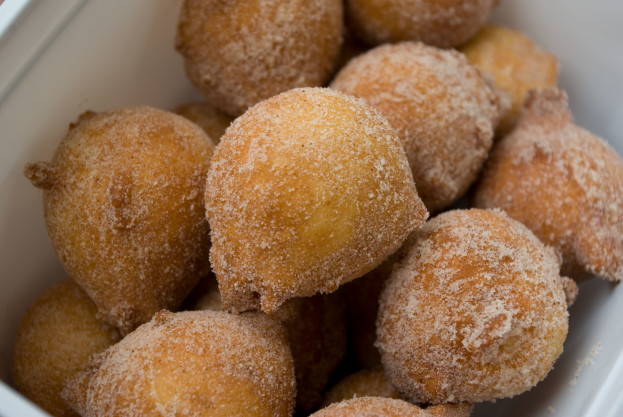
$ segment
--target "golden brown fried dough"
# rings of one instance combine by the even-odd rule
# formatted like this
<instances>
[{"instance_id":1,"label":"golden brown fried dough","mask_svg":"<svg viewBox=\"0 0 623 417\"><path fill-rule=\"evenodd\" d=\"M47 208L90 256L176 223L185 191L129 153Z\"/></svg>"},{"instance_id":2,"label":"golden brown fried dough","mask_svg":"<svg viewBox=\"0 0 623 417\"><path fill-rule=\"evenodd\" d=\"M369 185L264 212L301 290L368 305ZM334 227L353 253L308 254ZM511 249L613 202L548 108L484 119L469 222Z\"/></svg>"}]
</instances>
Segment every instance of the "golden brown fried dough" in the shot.
<instances>
[{"instance_id":1,"label":"golden brown fried dough","mask_svg":"<svg viewBox=\"0 0 623 417\"><path fill-rule=\"evenodd\" d=\"M232 117L214 108L206 103L198 102L194 102L179 106L172 111L190 120L202 128L215 145L219 143L221 137L224 133L226 129L234 119Z\"/></svg>"},{"instance_id":2,"label":"golden brown fried dough","mask_svg":"<svg viewBox=\"0 0 623 417\"><path fill-rule=\"evenodd\" d=\"M505 27L497 25L487 25L469 42L460 49L473 64L493 77L497 87L509 93L512 105L509 111L505 113L497 129L497 134L501 136L513 129L519 119L527 91L538 88L555 87L557 83L558 67L558 60L554 55L542 48L521 32Z\"/></svg>"},{"instance_id":3,"label":"golden brown fried dough","mask_svg":"<svg viewBox=\"0 0 623 417\"><path fill-rule=\"evenodd\" d=\"M528 390L545 377L562 351L568 328L568 317L565 296L559 274L560 260L554 250L545 246L524 226L499 210L482 210L475 209L445 212L432 219L409 238L404 259L395 268L381 296L377 328L377 343L385 370L392 383L408 400L419 403L472 402L487 401L513 396Z\"/></svg>"},{"instance_id":4,"label":"golden brown fried dough","mask_svg":"<svg viewBox=\"0 0 623 417\"><path fill-rule=\"evenodd\" d=\"M477 33L479 29L483 27L499 0L345 0L347 21L355 33L368 43L375 45L409 40L420 41L430 45L447 48L461 45Z\"/></svg>"},{"instance_id":5,"label":"golden brown fried dough","mask_svg":"<svg viewBox=\"0 0 623 417\"><path fill-rule=\"evenodd\" d=\"M590 274L613 281L621 281L623 277L623 160L604 140L575 125L567 106L567 96L560 89L544 89L531 92L528 96L524 113L515 131L502 140L494 151L476 191L474 202L477 207L499 207L528 227L544 242L555 247L563 256L562 274L578 279Z\"/></svg>"},{"instance_id":6,"label":"golden brown fried dough","mask_svg":"<svg viewBox=\"0 0 623 417\"><path fill-rule=\"evenodd\" d=\"M296 378L297 394L297 410L306 412L311 410L320 403L323 391L332 373L343 358L346 350L347 338L346 313L342 296L338 293L322 294L307 298L295 298L287 301L270 317L278 321L285 326L294 362ZM221 299L216 280L212 278L203 280L201 289L204 294L195 301L190 308L218 311L222 310Z\"/></svg>"},{"instance_id":7,"label":"golden brown fried dough","mask_svg":"<svg viewBox=\"0 0 623 417\"><path fill-rule=\"evenodd\" d=\"M97 114L89 112L79 118L59 145L50 163L27 164L25 174L35 185L44 189L44 212L51 241L65 269L94 301L98 308L98 317L127 333L140 324L149 320L161 308L176 308L208 269L209 234L203 203L206 176L213 149L211 142L200 128L181 116L147 107L135 107Z\"/></svg>"},{"instance_id":8,"label":"golden brown fried dough","mask_svg":"<svg viewBox=\"0 0 623 417\"><path fill-rule=\"evenodd\" d=\"M397 137L385 119L361 101L329 89L294 89L260 103L234 121L217 147L207 179L206 204L212 239L210 257L226 310L243 311L260 307L266 312L274 312L286 299L334 291L342 284L361 276L375 267L400 246L408 234L424 223L427 213L416 191L406 157Z\"/></svg>"},{"instance_id":9,"label":"golden brown fried dough","mask_svg":"<svg viewBox=\"0 0 623 417\"><path fill-rule=\"evenodd\" d=\"M297 87L320 86L327 82L334 69L342 40L343 13L341 0L235 0L226 2L218 0L186 0L183 5L178 27L176 47L184 58L186 73L191 81L205 97L209 104L233 116L241 115L248 107L277 94Z\"/></svg>"},{"instance_id":10,"label":"golden brown fried dough","mask_svg":"<svg viewBox=\"0 0 623 417\"><path fill-rule=\"evenodd\" d=\"M128 415L152 416L173 415L187 415L207 417L235 416L290 417L294 411L295 389L294 369L283 326L260 314L236 316L221 312L200 311L173 313L161 310L153 319L130 334L119 343L91 360L89 369L70 380L63 394L72 407L82 415L102 417Z\"/></svg>"},{"instance_id":11,"label":"golden brown fried dough","mask_svg":"<svg viewBox=\"0 0 623 417\"><path fill-rule=\"evenodd\" d=\"M495 126L501 114L501 105L496 94L490 89L478 70L461 54L452 50L443 50L415 42L404 42L396 45L385 45L374 49L354 59L338 74L330 87L362 99L385 116L397 132L412 170L418 192L429 211L439 211L457 200L468 188L475 179L492 145Z\"/></svg>"},{"instance_id":12,"label":"golden brown fried dough","mask_svg":"<svg viewBox=\"0 0 623 417\"><path fill-rule=\"evenodd\" d=\"M425 409L401 400L395 399L376 397L363 397L359 398L355 398L332 404L313 414L309 417L360 417L364 416L385 417L467 417L471 414L472 406L468 404L452 404L432 406Z\"/></svg>"},{"instance_id":13,"label":"golden brown fried dough","mask_svg":"<svg viewBox=\"0 0 623 417\"><path fill-rule=\"evenodd\" d=\"M379 397L399 399L401 398L400 394L396 388L392 385L382 369L375 369L371 370L365 369L347 376L341 380L328 391L325 395L324 405L327 406L331 404L357 397Z\"/></svg>"},{"instance_id":14,"label":"golden brown fried dough","mask_svg":"<svg viewBox=\"0 0 623 417\"><path fill-rule=\"evenodd\" d=\"M96 319L97 308L84 292L71 280L67 279L46 290L30 308L21 323L14 348L12 367L14 387L25 396L55 417L78 416L61 398L61 392L67 379L77 372L86 368L89 357L104 350L119 340L120 336L116 329Z\"/></svg>"}]
</instances>

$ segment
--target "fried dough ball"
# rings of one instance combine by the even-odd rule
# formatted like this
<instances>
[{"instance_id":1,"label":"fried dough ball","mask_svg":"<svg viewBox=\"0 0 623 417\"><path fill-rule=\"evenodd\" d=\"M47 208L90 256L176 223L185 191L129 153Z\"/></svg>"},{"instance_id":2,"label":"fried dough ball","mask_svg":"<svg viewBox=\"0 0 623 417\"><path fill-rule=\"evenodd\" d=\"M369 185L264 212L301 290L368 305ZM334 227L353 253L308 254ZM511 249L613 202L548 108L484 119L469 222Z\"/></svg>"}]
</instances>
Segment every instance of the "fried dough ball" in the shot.
<instances>
[{"instance_id":1,"label":"fried dough ball","mask_svg":"<svg viewBox=\"0 0 623 417\"><path fill-rule=\"evenodd\" d=\"M390 258L364 276L344 285L342 291L347 301L349 324L349 338L359 365L364 368L372 368L380 365L380 354L374 345L376 338L376 320L378 309L378 300L385 281L389 278L393 266L394 260Z\"/></svg>"},{"instance_id":2,"label":"fried dough ball","mask_svg":"<svg viewBox=\"0 0 623 417\"><path fill-rule=\"evenodd\" d=\"M623 277L623 160L606 142L574 124L572 116L568 109L566 93L558 89L545 89L532 92L528 95L523 116L515 130L499 143L492 155L475 194L474 202L477 207L499 207L531 229L542 241L560 251L563 259L562 274L578 279L590 274L612 281L621 281Z\"/></svg>"},{"instance_id":3,"label":"fried dough ball","mask_svg":"<svg viewBox=\"0 0 623 417\"><path fill-rule=\"evenodd\" d=\"M507 216L503 211L471 209L446 212L435 217L412 235L405 246L406 256L395 268L381 296L377 328L377 343L386 373L396 388L412 402L434 404L459 401L478 402L514 396L529 389L546 376L562 351L568 328L568 313L559 272L560 260L554 249L545 246L523 225Z\"/></svg>"},{"instance_id":4,"label":"fried dough ball","mask_svg":"<svg viewBox=\"0 0 623 417\"><path fill-rule=\"evenodd\" d=\"M297 397L297 410L308 412L318 405L322 399L322 393L332 373L336 368L345 354L347 342L346 313L342 296L338 293L322 294L307 298L298 298L290 299L279 308L271 317L283 324L287 332L288 340L293 356L296 377ZM207 279L202 284L205 292L203 296L198 299L191 308L220 311L222 307L216 279Z\"/></svg>"},{"instance_id":5,"label":"fried dough ball","mask_svg":"<svg viewBox=\"0 0 623 417\"><path fill-rule=\"evenodd\" d=\"M293 88L324 85L333 73L342 41L343 9L341 0L234 0L230 1L210 0L184 0L177 31L176 48L184 58L186 72L190 80L204 96L209 104L233 116L237 116L256 103Z\"/></svg>"},{"instance_id":6,"label":"fried dough ball","mask_svg":"<svg viewBox=\"0 0 623 417\"><path fill-rule=\"evenodd\" d=\"M324 402L325 406L356 397L379 397L399 399L401 398L399 391L392 385L382 369L365 369L359 371L344 378L335 385L326 393Z\"/></svg>"},{"instance_id":7,"label":"fried dough ball","mask_svg":"<svg viewBox=\"0 0 623 417\"><path fill-rule=\"evenodd\" d=\"M128 335L119 343L91 360L89 370L80 373L70 380L62 395L80 415L101 417L127 415L153 416L172 415L187 415L208 417L241 416L290 417L294 411L295 383L292 359L283 326L260 314L236 316L221 312L200 311L173 313L164 310L157 313L152 320Z\"/></svg>"},{"instance_id":8,"label":"fried dough ball","mask_svg":"<svg viewBox=\"0 0 623 417\"><path fill-rule=\"evenodd\" d=\"M224 309L232 311L244 311L261 307L264 312L273 312L287 299L331 291L371 270L399 247L408 234L424 223L427 213L417 193L405 154L394 132L383 117L361 101L329 89L310 88L292 90L260 103L233 122L217 147L207 179L206 206L212 235L211 264L219 283Z\"/></svg>"},{"instance_id":9,"label":"fried dough ball","mask_svg":"<svg viewBox=\"0 0 623 417\"><path fill-rule=\"evenodd\" d=\"M14 347L12 367L14 385L18 391L55 417L78 416L61 398L61 392L67 379L75 373L86 368L89 357L104 350L119 340L120 336L116 329L96 319L96 307L86 294L69 278L50 288L40 295L22 320Z\"/></svg>"},{"instance_id":10,"label":"fried dough ball","mask_svg":"<svg viewBox=\"0 0 623 417\"><path fill-rule=\"evenodd\" d=\"M500 116L500 103L496 94L490 89L478 70L461 54L453 50L443 50L415 42L405 42L398 44L378 47L354 59L338 74L330 87L362 99L385 116L396 131L405 150L419 194L430 212L445 208L461 196L475 179L492 145L495 126Z\"/></svg>"},{"instance_id":11,"label":"fried dough ball","mask_svg":"<svg viewBox=\"0 0 623 417\"><path fill-rule=\"evenodd\" d=\"M314 413L309 417L360 417L364 416L385 417L469 417L473 407L469 404L451 404L432 406L425 409L401 400L395 399L376 397L361 397L359 398L354 398L330 405Z\"/></svg>"},{"instance_id":12,"label":"fried dough ball","mask_svg":"<svg viewBox=\"0 0 623 417\"><path fill-rule=\"evenodd\" d=\"M346 0L346 17L349 25L357 35L367 42L375 45L409 40L420 41L430 45L446 48L459 46L476 34L485 24L499 0L355 0Z\"/></svg>"},{"instance_id":13,"label":"fried dough ball","mask_svg":"<svg viewBox=\"0 0 623 417\"><path fill-rule=\"evenodd\" d=\"M174 109L173 112L186 118L193 122L202 128L214 144L218 144L227 127L234 121L232 117L214 108L206 103L200 102L193 102L182 105Z\"/></svg>"},{"instance_id":14,"label":"fried dough ball","mask_svg":"<svg viewBox=\"0 0 623 417\"><path fill-rule=\"evenodd\" d=\"M543 49L524 34L516 30L497 25L487 25L469 42L460 49L473 64L493 77L497 87L509 93L511 98L511 109L504 114L497 129L498 137L510 131L515 126L520 115L527 92L535 88L555 87L557 83L558 65L558 60L553 54Z\"/></svg>"},{"instance_id":15,"label":"fried dough ball","mask_svg":"<svg viewBox=\"0 0 623 417\"><path fill-rule=\"evenodd\" d=\"M45 219L51 241L66 271L81 286L97 305L99 318L117 327L125 334L149 319L162 308L176 308L208 269L209 233L203 202L205 180L213 147L203 130L181 116L147 107L133 107L97 114L88 111L73 125L57 149L50 163L27 164L25 174L34 185L43 189Z\"/></svg>"}]
</instances>

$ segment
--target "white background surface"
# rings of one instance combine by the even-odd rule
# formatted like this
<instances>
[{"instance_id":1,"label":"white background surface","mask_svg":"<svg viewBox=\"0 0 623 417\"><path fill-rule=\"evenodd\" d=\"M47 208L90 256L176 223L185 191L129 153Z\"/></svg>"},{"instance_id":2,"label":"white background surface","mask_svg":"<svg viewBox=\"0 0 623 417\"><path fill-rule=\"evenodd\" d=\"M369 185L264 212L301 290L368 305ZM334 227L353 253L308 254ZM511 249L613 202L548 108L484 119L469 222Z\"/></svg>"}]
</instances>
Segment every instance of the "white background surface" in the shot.
<instances>
[{"instance_id":1,"label":"white background surface","mask_svg":"<svg viewBox=\"0 0 623 417\"><path fill-rule=\"evenodd\" d=\"M15 25L8 29L0 42L0 265L0 378L8 382L12 346L19 322L28 307L42 290L65 276L50 246L43 221L40 191L31 186L22 175L24 164L29 161L48 160L70 123L86 109L100 111L128 105L145 104L166 109L199 97L184 77L181 60L172 48L180 0L32 0ZM522 30L559 57L561 63L560 84L568 92L577 123L610 141L619 152L623 154L623 0L504 0L493 19ZM596 416L611 417L623 415L623 328L622 324L623 292L622 287L592 279L581 285L579 298L571 310L571 327L564 353L548 378L533 390L513 399L477 406L474 416ZM8 417L35 415L0 381L0 415ZM593 362L581 368L577 363L588 359ZM596 345L602 346L594 356L589 355ZM0 5L0 21L5 5Z\"/></svg>"}]
</instances>

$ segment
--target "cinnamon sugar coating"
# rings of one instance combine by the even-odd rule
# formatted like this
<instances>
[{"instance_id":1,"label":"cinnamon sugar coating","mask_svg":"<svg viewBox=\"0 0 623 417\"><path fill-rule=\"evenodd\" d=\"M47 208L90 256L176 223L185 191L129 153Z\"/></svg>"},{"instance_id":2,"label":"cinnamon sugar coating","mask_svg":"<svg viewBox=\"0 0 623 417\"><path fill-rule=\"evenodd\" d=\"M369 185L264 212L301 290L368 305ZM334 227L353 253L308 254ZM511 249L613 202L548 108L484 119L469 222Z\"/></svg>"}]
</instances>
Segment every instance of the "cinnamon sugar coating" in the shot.
<instances>
[{"instance_id":1,"label":"cinnamon sugar coating","mask_svg":"<svg viewBox=\"0 0 623 417\"><path fill-rule=\"evenodd\" d=\"M322 399L322 393L331 375L344 356L347 342L347 323L343 299L339 292L330 294L321 294L311 297L290 299L285 303L273 314L269 316L281 323L285 327L294 362L297 392L296 407L298 411L308 412L318 405ZM195 301L190 308L217 311L222 309L221 300L216 281L213 277L202 282L204 294Z\"/></svg>"},{"instance_id":2,"label":"cinnamon sugar coating","mask_svg":"<svg viewBox=\"0 0 623 417\"><path fill-rule=\"evenodd\" d=\"M12 364L13 383L16 389L29 399L55 417L73 417L78 415L61 399L61 393L66 382L73 374L86 368L90 356L104 350L118 341L120 336L116 329L96 319L97 308L85 293L69 278L48 289L38 297L21 322L14 348Z\"/></svg>"},{"instance_id":3,"label":"cinnamon sugar coating","mask_svg":"<svg viewBox=\"0 0 623 417\"><path fill-rule=\"evenodd\" d=\"M233 116L237 116L256 103L293 88L320 86L327 82L334 69L342 41L343 9L341 0L235 0L231 1L211 0L185 0L182 8L177 31L176 48L183 56L187 75L211 105Z\"/></svg>"},{"instance_id":4,"label":"cinnamon sugar coating","mask_svg":"<svg viewBox=\"0 0 623 417\"><path fill-rule=\"evenodd\" d=\"M558 67L558 60L553 54L543 49L524 34L516 30L498 25L487 25L477 35L460 49L473 64L493 77L497 87L509 93L511 100L511 109L505 113L497 129L498 136L504 135L514 128L519 118L527 92L532 89L538 88L555 87L557 83Z\"/></svg>"},{"instance_id":5,"label":"cinnamon sugar coating","mask_svg":"<svg viewBox=\"0 0 623 417\"><path fill-rule=\"evenodd\" d=\"M498 96L487 84L477 69L461 54L453 50L444 50L414 42L405 42L397 44L380 46L352 60L336 77L330 87L360 98L383 114L396 131L405 150L414 178L418 192L429 211L433 212L441 210L454 202L464 193L475 179L492 146L494 130L503 110Z\"/></svg>"},{"instance_id":6,"label":"cinnamon sugar coating","mask_svg":"<svg viewBox=\"0 0 623 417\"><path fill-rule=\"evenodd\" d=\"M562 273L576 279L589 275L595 275L611 281L621 281L623 277L623 161L613 148L602 139L575 125L567 104L566 94L560 89L543 89L529 93L523 115L516 129L499 143L485 169L473 201L477 207L499 207L531 229L542 241L560 251L563 260Z\"/></svg>"},{"instance_id":7,"label":"cinnamon sugar coating","mask_svg":"<svg viewBox=\"0 0 623 417\"><path fill-rule=\"evenodd\" d=\"M226 114L203 102L193 102L179 106L172 111L186 118L201 127L215 145L219 143L221 137L224 133L226 129L231 123L234 118Z\"/></svg>"},{"instance_id":8,"label":"cinnamon sugar coating","mask_svg":"<svg viewBox=\"0 0 623 417\"><path fill-rule=\"evenodd\" d=\"M173 313L163 310L155 315L153 319L128 335L119 343L91 360L89 369L78 374L69 381L63 395L76 411L85 417L101 417L127 415L154 416L175 415L211 417L239 416L288 417L294 412L295 383L292 359L283 327L267 317L257 314L234 316L226 313L202 311Z\"/></svg>"},{"instance_id":9,"label":"cinnamon sugar coating","mask_svg":"<svg viewBox=\"0 0 623 417\"><path fill-rule=\"evenodd\" d=\"M417 406L401 400L395 399L376 397L359 397L332 404L314 413L309 417L360 417L364 416L385 417L469 417L473 407L469 404L449 404L432 406L424 409Z\"/></svg>"},{"instance_id":10,"label":"cinnamon sugar coating","mask_svg":"<svg viewBox=\"0 0 623 417\"><path fill-rule=\"evenodd\" d=\"M424 222L427 212L417 194L405 154L393 130L379 114L361 101L329 89L309 89L292 90L262 102L234 121L217 147L207 179L206 205L212 240L210 257L226 310L243 311L261 307L266 312L274 312L286 299L335 291L339 286L368 272L399 247L408 234Z\"/></svg>"},{"instance_id":11,"label":"cinnamon sugar coating","mask_svg":"<svg viewBox=\"0 0 623 417\"><path fill-rule=\"evenodd\" d=\"M382 369L379 368L375 369L364 369L345 377L339 381L326 393L324 402L325 406L356 397L379 397L399 399L401 398L399 391L392 385Z\"/></svg>"},{"instance_id":12,"label":"cinnamon sugar coating","mask_svg":"<svg viewBox=\"0 0 623 417\"><path fill-rule=\"evenodd\" d=\"M564 292L559 274L559 259L555 251L545 246L524 226L499 210L472 209L446 212L432 219L410 237L405 247L405 257L394 270L381 296L377 328L377 343L385 370L392 383L412 402L440 403L460 401L479 402L514 396L528 390L545 377L562 351L568 328L568 316Z\"/></svg>"},{"instance_id":13,"label":"cinnamon sugar coating","mask_svg":"<svg viewBox=\"0 0 623 417\"><path fill-rule=\"evenodd\" d=\"M206 135L199 127L180 116L148 107L131 107L98 114L87 112L74 124L59 145L50 163L43 162L26 165L25 175L37 186L44 188L44 214L51 241L65 269L94 301L98 308L98 317L126 333L147 320L161 308L176 308L208 269L209 234L203 203L205 180L213 147Z\"/></svg>"},{"instance_id":14,"label":"cinnamon sugar coating","mask_svg":"<svg viewBox=\"0 0 623 417\"><path fill-rule=\"evenodd\" d=\"M368 43L375 45L409 40L416 41L421 41L427 44L445 48L458 46L469 40L486 22L500 0L345 0L347 22L356 34Z\"/></svg>"}]
</instances>

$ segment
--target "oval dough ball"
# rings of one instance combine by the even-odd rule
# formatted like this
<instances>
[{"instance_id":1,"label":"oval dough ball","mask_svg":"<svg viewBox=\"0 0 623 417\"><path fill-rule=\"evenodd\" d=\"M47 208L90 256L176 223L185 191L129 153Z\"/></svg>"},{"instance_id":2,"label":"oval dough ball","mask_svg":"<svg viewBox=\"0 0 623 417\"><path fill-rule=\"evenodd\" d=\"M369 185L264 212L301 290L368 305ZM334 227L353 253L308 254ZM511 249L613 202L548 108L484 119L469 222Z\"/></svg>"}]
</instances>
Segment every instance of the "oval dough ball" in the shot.
<instances>
[{"instance_id":1,"label":"oval dough ball","mask_svg":"<svg viewBox=\"0 0 623 417\"><path fill-rule=\"evenodd\" d=\"M430 45L446 48L459 46L476 34L485 24L499 0L346 0L346 15L348 23L355 33L368 43L375 45L409 40L420 41Z\"/></svg>"},{"instance_id":2,"label":"oval dough ball","mask_svg":"<svg viewBox=\"0 0 623 417\"><path fill-rule=\"evenodd\" d=\"M86 294L71 280L67 279L51 287L38 297L21 322L14 348L12 365L13 383L16 389L29 399L56 417L73 417L78 415L60 398L65 383L73 374L86 368L89 357L104 350L119 340L120 336L116 329L96 319L96 307Z\"/></svg>"},{"instance_id":3,"label":"oval dough ball","mask_svg":"<svg viewBox=\"0 0 623 417\"><path fill-rule=\"evenodd\" d=\"M294 367L283 327L267 317L257 314L234 316L226 313L202 311L173 313L161 310L152 320L124 338L121 342L94 358L88 370L80 373L70 380L63 394L72 407L82 415L103 417L125 415L155 416L170 415L189 415L207 417L241 416L290 417L294 411L295 389Z\"/></svg>"},{"instance_id":4,"label":"oval dough ball","mask_svg":"<svg viewBox=\"0 0 623 417\"><path fill-rule=\"evenodd\" d=\"M362 99L383 114L397 132L406 153L414 178L418 192L430 212L441 210L457 200L468 188L475 179L492 145L495 126L500 116L501 105L496 94L489 88L479 72L462 54L452 50L443 50L415 42L406 42L394 45L385 45L374 49L354 59L338 74L330 87Z\"/></svg>"},{"instance_id":5,"label":"oval dough ball","mask_svg":"<svg viewBox=\"0 0 623 417\"><path fill-rule=\"evenodd\" d=\"M604 140L575 125L567 106L567 96L560 89L544 89L531 92L528 96L523 116L515 130L496 146L476 192L474 202L477 207L499 207L531 229L541 240L559 250L563 259L562 273L576 279L592 274L613 281L621 281L623 277L623 160Z\"/></svg>"},{"instance_id":6,"label":"oval dough ball","mask_svg":"<svg viewBox=\"0 0 623 417\"><path fill-rule=\"evenodd\" d=\"M297 394L297 411L309 412L322 401L322 393L331 375L345 355L347 341L347 321L343 297L338 293L331 294L320 294L312 297L290 299L285 303L270 317L283 324L287 332L289 345L291 349L295 367ZM190 308L217 311L222 309L221 299L216 280L212 278L201 282L203 295L194 302Z\"/></svg>"},{"instance_id":7,"label":"oval dough ball","mask_svg":"<svg viewBox=\"0 0 623 417\"><path fill-rule=\"evenodd\" d=\"M321 86L327 82L333 71L342 42L343 8L341 0L235 0L226 2L218 0L186 0L182 8L177 33L176 48L183 56L187 75L211 105L233 116L238 116L248 108L260 101L296 87Z\"/></svg>"},{"instance_id":8,"label":"oval dough ball","mask_svg":"<svg viewBox=\"0 0 623 417\"><path fill-rule=\"evenodd\" d=\"M392 383L410 401L420 403L440 403L460 401L479 402L514 396L529 389L546 376L562 351L568 328L568 317L565 296L559 274L560 260L554 250L543 245L528 229L499 210L482 210L474 209L445 212L432 219L409 238L404 259L394 270L381 296L377 328L377 343L385 370Z\"/></svg>"},{"instance_id":9,"label":"oval dough ball","mask_svg":"<svg viewBox=\"0 0 623 417\"><path fill-rule=\"evenodd\" d=\"M51 241L66 271L87 293L99 308L98 316L126 333L148 320L161 308L176 308L208 269L209 233L203 202L205 179L213 149L211 142L200 128L181 116L147 107L133 107L97 114L89 112L80 117L61 142L50 163L28 164L24 174L37 186L44 189L44 214Z\"/></svg>"},{"instance_id":10,"label":"oval dough ball","mask_svg":"<svg viewBox=\"0 0 623 417\"><path fill-rule=\"evenodd\" d=\"M468 417L471 413L473 407L469 404L452 404L432 406L425 409L401 400L395 399L376 397L359 397L332 404L314 413L309 417L360 417L364 416L395 417Z\"/></svg>"},{"instance_id":11,"label":"oval dough ball","mask_svg":"<svg viewBox=\"0 0 623 417\"><path fill-rule=\"evenodd\" d=\"M399 391L392 385L382 369L374 369L372 370L364 369L343 378L326 393L324 403L325 406L356 397L379 397L399 399L401 398Z\"/></svg>"},{"instance_id":12,"label":"oval dough ball","mask_svg":"<svg viewBox=\"0 0 623 417\"><path fill-rule=\"evenodd\" d=\"M551 53L544 50L524 34L516 30L497 25L487 25L469 42L460 49L473 64L493 77L496 86L510 94L511 102L511 109L504 114L496 131L500 137L514 128L520 115L527 92L535 88L555 87L557 83L558 67L558 59Z\"/></svg>"},{"instance_id":13,"label":"oval dough ball","mask_svg":"<svg viewBox=\"0 0 623 417\"><path fill-rule=\"evenodd\" d=\"M328 89L294 89L260 103L234 121L217 147L207 179L206 204L212 239L210 257L226 310L243 311L258 308L271 313L289 298L334 291L341 285L370 271L399 247L408 234L424 223L427 213L418 196L404 152L393 130L379 114L359 100Z\"/></svg>"},{"instance_id":14,"label":"oval dough ball","mask_svg":"<svg viewBox=\"0 0 623 417\"><path fill-rule=\"evenodd\" d=\"M214 108L206 103L198 102L194 102L179 106L172 111L188 119L202 128L214 144L218 144L227 127L231 124L234 118Z\"/></svg>"}]
</instances>

